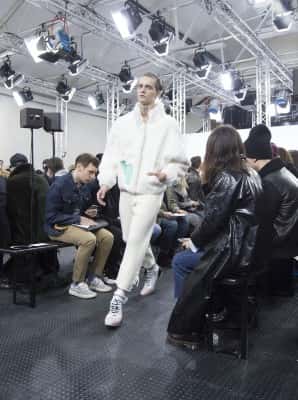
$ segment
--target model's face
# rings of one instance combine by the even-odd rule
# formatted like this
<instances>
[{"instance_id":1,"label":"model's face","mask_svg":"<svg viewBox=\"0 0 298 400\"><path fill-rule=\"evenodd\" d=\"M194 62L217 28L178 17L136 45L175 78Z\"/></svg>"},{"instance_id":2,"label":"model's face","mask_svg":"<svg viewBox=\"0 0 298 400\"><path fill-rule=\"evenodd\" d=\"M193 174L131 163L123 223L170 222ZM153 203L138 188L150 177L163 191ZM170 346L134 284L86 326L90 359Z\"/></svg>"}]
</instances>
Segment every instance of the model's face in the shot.
<instances>
[{"instance_id":1,"label":"model's face","mask_svg":"<svg viewBox=\"0 0 298 400\"><path fill-rule=\"evenodd\" d=\"M94 165L90 163L87 167L84 167L82 164L78 163L76 167L76 172L80 182L85 184L90 182L96 178L97 169Z\"/></svg>"},{"instance_id":2,"label":"model's face","mask_svg":"<svg viewBox=\"0 0 298 400\"><path fill-rule=\"evenodd\" d=\"M155 79L153 78L144 76L139 79L137 86L137 94L138 102L143 105L146 106L152 106L154 103L159 94L156 89L155 84Z\"/></svg>"}]
</instances>

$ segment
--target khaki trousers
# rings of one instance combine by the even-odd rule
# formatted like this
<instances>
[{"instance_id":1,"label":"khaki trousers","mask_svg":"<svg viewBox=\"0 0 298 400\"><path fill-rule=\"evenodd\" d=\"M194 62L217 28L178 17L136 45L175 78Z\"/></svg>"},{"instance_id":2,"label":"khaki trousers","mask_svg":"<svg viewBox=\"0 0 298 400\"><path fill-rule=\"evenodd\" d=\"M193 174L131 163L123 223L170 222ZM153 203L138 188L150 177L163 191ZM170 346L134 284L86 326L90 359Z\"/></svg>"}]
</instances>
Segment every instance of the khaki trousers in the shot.
<instances>
[{"instance_id":1,"label":"khaki trousers","mask_svg":"<svg viewBox=\"0 0 298 400\"><path fill-rule=\"evenodd\" d=\"M86 278L89 260L95 248L96 248L93 261L89 269L92 274L102 275L105 265L113 244L113 236L110 232L103 228L93 232L84 231L84 230L70 225L60 236L50 236L51 240L74 244L78 249L75 258L73 273L73 282L83 282Z\"/></svg>"}]
</instances>

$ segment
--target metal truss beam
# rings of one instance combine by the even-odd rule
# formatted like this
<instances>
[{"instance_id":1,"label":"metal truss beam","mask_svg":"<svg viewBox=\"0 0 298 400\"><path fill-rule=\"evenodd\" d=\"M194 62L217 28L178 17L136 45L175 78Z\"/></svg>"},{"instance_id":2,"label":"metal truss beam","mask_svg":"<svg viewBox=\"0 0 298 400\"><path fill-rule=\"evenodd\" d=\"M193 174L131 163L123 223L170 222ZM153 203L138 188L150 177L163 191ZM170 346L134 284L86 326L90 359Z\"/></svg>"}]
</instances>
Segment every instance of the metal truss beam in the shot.
<instances>
[{"instance_id":1,"label":"metal truss beam","mask_svg":"<svg viewBox=\"0 0 298 400\"><path fill-rule=\"evenodd\" d=\"M181 74L174 74L173 77L173 117L177 120L181 134L186 134L186 94L185 75Z\"/></svg>"},{"instance_id":2,"label":"metal truss beam","mask_svg":"<svg viewBox=\"0 0 298 400\"><path fill-rule=\"evenodd\" d=\"M264 124L270 127L271 125L271 119L269 109L271 102L271 94L270 75L270 71L269 66L260 60L257 60L256 67L256 124Z\"/></svg>"},{"instance_id":3,"label":"metal truss beam","mask_svg":"<svg viewBox=\"0 0 298 400\"><path fill-rule=\"evenodd\" d=\"M256 59L262 59L269 64L271 72L280 80L283 85L292 91L293 89L293 79L291 73L272 50L271 48L264 43L250 27L234 10L227 0L196 0L196 2L214 18L216 22L232 35L235 40L236 40L253 55Z\"/></svg>"},{"instance_id":4,"label":"metal truss beam","mask_svg":"<svg viewBox=\"0 0 298 400\"><path fill-rule=\"evenodd\" d=\"M25 56L27 56L28 53L25 47L24 42L22 38L16 35L8 33L2 33L0 36L0 49L7 50L11 51L13 53ZM81 72L81 76L87 77L95 81L102 81L108 83L115 81L117 81L117 77L114 75L104 70L99 67L91 65L88 65L86 69ZM57 62L63 66L67 66L66 65L65 61Z\"/></svg>"},{"instance_id":5,"label":"metal truss beam","mask_svg":"<svg viewBox=\"0 0 298 400\"><path fill-rule=\"evenodd\" d=\"M210 79L200 80L194 71L190 71L188 66L184 63L170 56L164 57L159 57L154 51L151 46L139 37L132 40L128 40L124 41L121 37L119 33L111 23L106 18L83 6L75 0L69 0L65 8L65 0L26 0L27 2L36 6L43 6L53 13L61 12L66 13L67 17L70 21L78 26L91 32L95 35L115 42L133 50L140 56L167 72L185 75L185 79L189 82L208 93L223 100L228 103L239 105L231 94L225 91Z\"/></svg>"},{"instance_id":6,"label":"metal truss beam","mask_svg":"<svg viewBox=\"0 0 298 400\"><path fill-rule=\"evenodd\" d=\"M107 114L106 123L106 134L108 135L109 132L114 121L118 118L119 114L119 91L118 84L115 82L108 85L106 95L106 103L107 111L106 116Z\"/></svg>"}]
</instances>

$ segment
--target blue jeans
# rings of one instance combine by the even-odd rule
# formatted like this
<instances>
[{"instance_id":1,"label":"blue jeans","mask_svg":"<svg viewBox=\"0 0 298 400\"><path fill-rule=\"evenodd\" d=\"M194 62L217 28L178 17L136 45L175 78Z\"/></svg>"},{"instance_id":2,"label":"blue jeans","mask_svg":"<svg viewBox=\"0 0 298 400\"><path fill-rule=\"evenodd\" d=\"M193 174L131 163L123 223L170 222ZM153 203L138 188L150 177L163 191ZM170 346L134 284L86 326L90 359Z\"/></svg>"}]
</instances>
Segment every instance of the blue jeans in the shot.
<instances>
[{"instance_id":1,"label":"blue jeans","mask_svg":"<svg viewBox=\"0 0 298 400\"><path fill-rule=\"evenodd\" d=\"M194 269L198 265L202 255L203 251L199 250L195 253L188 249L176 254L172 261L172 268L174 272L174 292L175 298L179 298L181 296L185 279Z\"/></svg>"},{"instance_id":2,"label":"blue jeans","mask_svg":"<svg viewBox=\"0 0 298 400\"><path fill-rule=\"evenodd\" d=\"M162 232L162 229L160 225L156 223L154 225L152 234L150 242L153 244L155 244L155 243L160 236Z\"/></svg>"},{"instance_id":3,"label":"blue jeans","mask_svg":"<svg viewBox=\"0 0 298 400\"><path fill-rule=\"evenodd\" d=\"M184 216L176 219L172 219L160 218L159 222L162 232L160 238L160 247L163 251L167 253L171 250L174 250L177 246L177 239L180 238L187 237L189 232L189 224L186 218Z\"/></svg>"}]
</instances>

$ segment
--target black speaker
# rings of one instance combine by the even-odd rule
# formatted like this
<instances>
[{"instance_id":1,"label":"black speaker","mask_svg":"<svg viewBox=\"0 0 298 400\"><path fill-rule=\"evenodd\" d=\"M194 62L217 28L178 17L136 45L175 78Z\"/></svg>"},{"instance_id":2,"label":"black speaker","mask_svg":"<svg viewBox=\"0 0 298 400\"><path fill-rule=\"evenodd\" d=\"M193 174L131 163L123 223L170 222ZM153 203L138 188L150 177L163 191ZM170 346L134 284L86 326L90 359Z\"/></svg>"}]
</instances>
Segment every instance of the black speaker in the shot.
<instances>
[{"instance_id":1,"label":"black speaker","mask_svg":"<svg viewBox=\"0 0 298 400\"><path fill-rule=\"evenodd\" d=\"M62 124L62 118L61 113L44 113L44 127L45 131L50 132L61 132L63 131Z\"/></svg>"},{"instance_id":2,"label":"black speaker","mask_svg":"<svg viewBox=\"0 0 298 400\"><path fill-rule=\"evenodd\" d=\"M20 111L20 127L23 128L27 128L38 129L42 127L44 122L43 111L42 109L29 108L25 108Z\"/></svg>"},{"instance_id":3,"label":"black speaker","mask_svg":"<svg viewBox=\"0 0 298 400\"><path fill-rule=\"evenodd\" d=\"M293 95L296 97L298 97L298 68L293 70Z\"/></svg>"}]
</instances>

